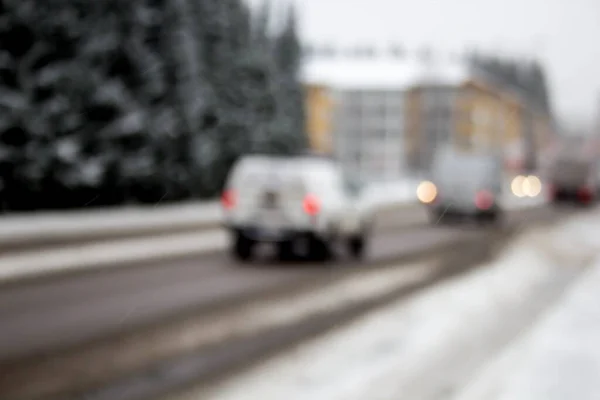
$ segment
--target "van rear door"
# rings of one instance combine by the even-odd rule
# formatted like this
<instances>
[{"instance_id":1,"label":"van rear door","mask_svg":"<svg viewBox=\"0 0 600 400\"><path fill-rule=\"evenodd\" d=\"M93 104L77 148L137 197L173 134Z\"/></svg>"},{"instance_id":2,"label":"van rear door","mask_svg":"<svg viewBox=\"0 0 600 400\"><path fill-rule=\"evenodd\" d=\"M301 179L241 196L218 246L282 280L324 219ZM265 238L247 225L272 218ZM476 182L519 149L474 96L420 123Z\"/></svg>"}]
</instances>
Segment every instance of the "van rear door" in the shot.
<instances>
[{"instance_id":1,"label":"van rear door","mask_svg":"<svg viewBox=\"0 0 600 400\"><path fill-rule=\"evenodd\" d=\"M468 168L469 166L466 160L455 157L446 157L437 164L434 173L433 179L438 189L440 197L445 203L451 203L458 205L472 202L474 197L477 185L473 178L472 171Z\"/></svg>"},{"instance_id":2,"label":"van rear door","mask_svg":"<svg viewBox=\"0 0 600 400\"><path fill-rule=\"evenodd\" d=\"M484 190L488 191L496 197L500 195L502 181L501 172L496 167L493 160L481 156L463 155L455 155L452 157L444 157L435 166L435 170L433 179L438 189L440 197L445 203L451 203L456 206L469 208L474 206L475 199L479 191Z\"/></svg>"},{"instance_id":3,"label":"van rear door","mask_svg":"<svg viewBox=\"0 0 600 400\"><path fill-rule=\"evenodd\" d=\"M243 165L235 172L230 187L237 197L236 207L232 209L230 215L237 223L261 227L268 231L275 231L288 228L297 224L303 215L302 203L306 194L306 190L302 177L300 166L294 165L294 160L265 159Z\"/></svg>"}]
</instances>

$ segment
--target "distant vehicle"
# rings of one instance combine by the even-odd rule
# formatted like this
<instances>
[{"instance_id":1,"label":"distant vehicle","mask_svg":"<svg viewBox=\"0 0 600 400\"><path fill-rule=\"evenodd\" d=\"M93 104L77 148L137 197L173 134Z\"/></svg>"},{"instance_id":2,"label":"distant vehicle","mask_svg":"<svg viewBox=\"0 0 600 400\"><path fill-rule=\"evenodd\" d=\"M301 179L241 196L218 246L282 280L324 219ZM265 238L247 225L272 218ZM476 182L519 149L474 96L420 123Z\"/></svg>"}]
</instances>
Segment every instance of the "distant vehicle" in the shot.
<instances>
[{"instance_id":1,"label":"distant vehicle","mask_svg":"<svg viewBox=\"0 0 600 400\"><path fill-rule=\"evenodd\" d=\"M582 157L579 155L571 155L561 154L554 159L550 167L548 174L549 197L553 203L575 202L584 205L589 205L596 202L600 193L600 174L598 162L590 158Z\"/></svg>"},{"instance_id":2,"label":"distant vehicle","mask_svg":"<svg viewBox=\"0 0 600 400\"><path fill-rule=\"evenodd\" d=\"M420 184L417 194L421 202L428 207L432 222L437 223L457 217L466 217L482 222L496 222L502 215L502 208L500 204L504 179L501 158L486 153L482 154L459 152L452 149L441 149L436 155L432 167L431 180Z\"/></svg>"},{"instance_id":3,"label":"distant vehicle","mask_svg":"<svg viewBox=\"0 0 600 400\"><path fill-rule=\"evenodd\" d=\"M271 156L249 155L240 159L231 170L222 197L226 225L232 236L231 252L238 260L245 261L252 259L256 245L267 243L276 247L280 257L288 257L302 252L311 259L325 260L330 257L334 246L341 243L355 259L365 254L373 220L373 214L366 202L362 201L362 189L359 183L345 177L339 166L334 160L318 156L304 155L284 158Z\"/></svg>"}]
</instances>

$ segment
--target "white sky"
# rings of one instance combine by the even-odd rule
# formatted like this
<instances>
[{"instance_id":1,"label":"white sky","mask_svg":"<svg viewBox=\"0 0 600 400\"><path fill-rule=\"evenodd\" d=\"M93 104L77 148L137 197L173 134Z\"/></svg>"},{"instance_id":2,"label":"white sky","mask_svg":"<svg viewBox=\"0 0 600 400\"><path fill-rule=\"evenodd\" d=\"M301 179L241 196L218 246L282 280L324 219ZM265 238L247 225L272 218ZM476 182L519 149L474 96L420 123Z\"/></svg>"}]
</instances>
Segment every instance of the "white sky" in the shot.
<instances>
[{"instance_id":1,"label":"white sky","mask_svg":"<svg viewBox=\"0 0 600 400\"><path fill-rule=\"evenodd\" d=\"M568 120L589 122L600 106L600 0L412 0L289 0L295 2L301 18L302 37L306 42L318 44L371 44L384 46L391 42L401 43L410 50L425 45L441 51L461 51L467 48L501 51L507 54L526 54L539 57L547 67L554 103L559 116ZM249 0L250 3L260 4L262 0ZM286 0L270 0L277 4Z\"/></svg>"}]
</instances>

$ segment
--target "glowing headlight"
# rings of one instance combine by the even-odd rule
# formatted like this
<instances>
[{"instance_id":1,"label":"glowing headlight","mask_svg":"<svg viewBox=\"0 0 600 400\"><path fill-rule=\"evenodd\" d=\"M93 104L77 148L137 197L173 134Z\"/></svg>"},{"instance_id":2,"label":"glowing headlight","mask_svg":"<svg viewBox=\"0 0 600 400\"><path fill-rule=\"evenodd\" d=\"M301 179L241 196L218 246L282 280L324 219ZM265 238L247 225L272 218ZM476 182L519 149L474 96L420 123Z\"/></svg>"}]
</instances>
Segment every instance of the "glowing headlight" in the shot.
<instances>
[{"instance_id":1,"label":"glowing headlight","mask_svg":"<svg viewBox=\"0 0 600 400\"><path fill-rule=\"evenodd\" d=\"M511 185L511 190L514 195L521 198L524 197L536 197L541 193L542 189L542 184L540 179L536 176L531 175L529 176L525 176L519 175L512 180Z\"/></svg>"},{"instance_id":2,"label":"glowing headlight","mask_svg":"<svg viewBox=\"0 0 600 400\"><path fill-rule=\"evenodd\" d=\"M417 198L423 203L428 204L432 202L436 199L438 193L435 184L429 181L423 181L418 185L417 192Z\"/></svg>"},{"instance_id":3,"label":"glowing headlight","mask_svg":"<svg viewBox=\"0 0 600 400\"><path fill-rule=\"evenodd\" d=\"M526 177L519 175L512 180L511 185L511 190L514 195L518 197L522 197L526 196L526 195L523 189L524 183L526 179Z\"/></svg>"},{"instance_id":4,"label":"glowing headlight","mask_svg":"<svg viewBox=\"0 0 600 400\"><path fill-rule=\"evenodd\" d=\"M539 195L541 193L542 189L542 184L539 178L536 176L531 175L527 177L523 184L523 189L526 195L530 197L535 197Z\"/></svg>"}]
</instances>

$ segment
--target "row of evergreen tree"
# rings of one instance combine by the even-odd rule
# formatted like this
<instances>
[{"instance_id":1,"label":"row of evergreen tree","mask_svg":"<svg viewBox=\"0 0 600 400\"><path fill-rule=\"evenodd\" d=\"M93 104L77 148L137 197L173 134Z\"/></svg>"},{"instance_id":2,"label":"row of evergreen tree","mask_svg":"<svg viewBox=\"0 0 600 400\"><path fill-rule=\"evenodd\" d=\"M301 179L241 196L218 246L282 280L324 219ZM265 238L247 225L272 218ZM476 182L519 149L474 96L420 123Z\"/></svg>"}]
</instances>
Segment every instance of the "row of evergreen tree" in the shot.
<instances>
[{"instance_id":1,"label":"row of evergreen tree","mask_svg":"<svg viewBox=\"0 0 600 400\"><path fill-rule=\"evenodd\" d=\"M236 158L247 151L289 153L306 147L302 89L298 77L301 60L301 52L293 10L287 9L276 17L267 3L257 11L251 11L242 0L1 0L0 5L0 170L0 207L3 211L86 207L136 202L149 203L213 196L220 190L226 173Z\"/></svg>"}]
</instances>

